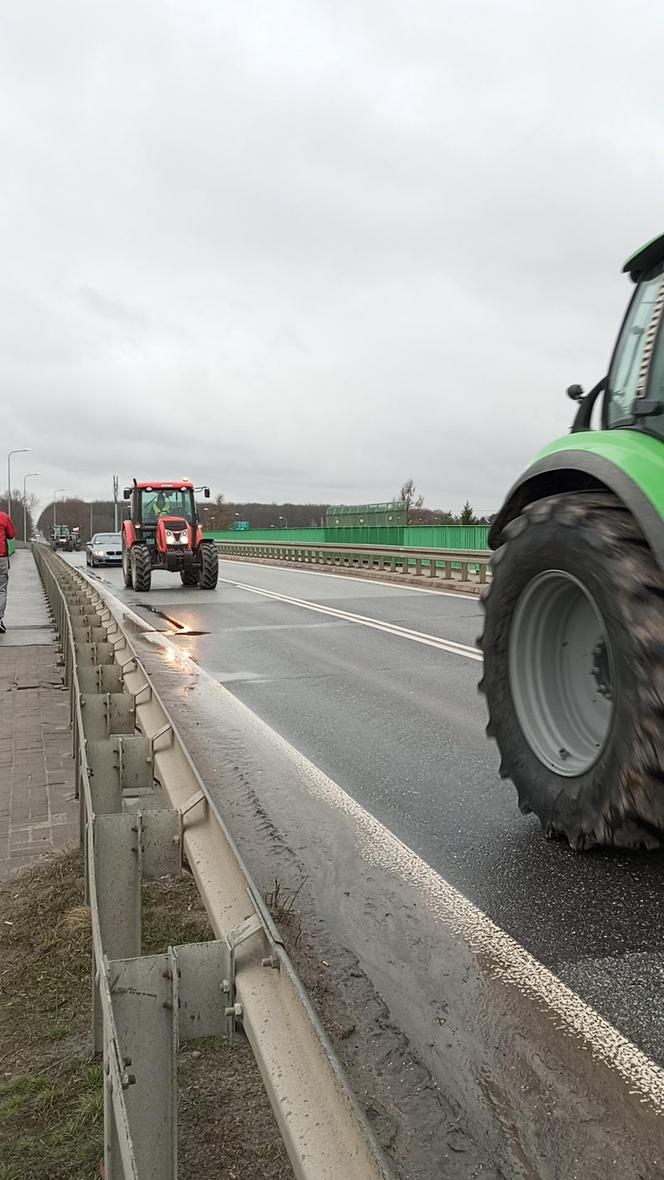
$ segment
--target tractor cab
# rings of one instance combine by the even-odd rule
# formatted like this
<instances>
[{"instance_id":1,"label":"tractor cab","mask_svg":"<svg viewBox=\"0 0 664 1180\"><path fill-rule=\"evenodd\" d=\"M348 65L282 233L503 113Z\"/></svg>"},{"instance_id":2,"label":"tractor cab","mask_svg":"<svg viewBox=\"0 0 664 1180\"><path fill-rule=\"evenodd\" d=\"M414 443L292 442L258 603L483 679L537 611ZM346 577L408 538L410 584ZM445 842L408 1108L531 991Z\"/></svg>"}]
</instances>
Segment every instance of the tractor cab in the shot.
<instances>
[{"instance_id":1,"label":"tractor cab","mask_svg":"<svg viewBox=\"0 0 664 1180\"><path fill-rule=\"evenodd\" d=\"M159 483L148 485L138 484L128 490L131 499L130 519L138 536L152 549L165 553L170 546L179 552L184 548L193 549L195 541L194 532L197 526L197 515L192 484L167 485Z\"/></svg>"},{"instance_id":2,"label":"tractor cab","mask_svg":"<svg viewBox=\"0 0 664 1180\"><path fill-rule=\"evenodd\" d=\"M664 309L664 234L637 252L623 267L637 285L625 315L607 374L585 397L580 385L569 386L568 395L580 403L572 429L573 434L590 429L593 406L600 395L604 394L601 417L601 429L628 428L664 439L664 334L660 331Z\"/></svg>"}]
</instances>

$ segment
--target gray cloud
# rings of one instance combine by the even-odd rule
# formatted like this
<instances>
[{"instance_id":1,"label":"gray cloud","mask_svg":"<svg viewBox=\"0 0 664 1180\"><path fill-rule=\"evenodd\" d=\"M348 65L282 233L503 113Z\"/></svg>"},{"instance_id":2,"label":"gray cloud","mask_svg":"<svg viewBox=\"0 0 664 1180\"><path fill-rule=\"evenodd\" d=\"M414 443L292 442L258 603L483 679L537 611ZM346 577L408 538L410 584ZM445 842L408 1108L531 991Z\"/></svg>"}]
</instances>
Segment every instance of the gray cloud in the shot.
<instances>
[{"instance_id":1,"label":"gray cloud","mask_svg":"<svg viewBox=\"0 0 664 1180\"><path fill-rule=\"evenodd\" d=\"M0 15L0 136L4 175L0 193L0 375L7 446L31 446L30 464L44 474L34 485L44 500L60 485L85 496L108 495L111 473L150 477L189 474L233 498L367 500L386 498L411 474L431 505L458 507L467 495L482 511L495 508L510 481L546 440L566 431L572 413L562 391L572 379L591 384L604 371L628 287L618 274L624 255L661 229L661 6L651 0L615 12L598 1L442 3L431 0L289 0L220 5L211 0L123 0L92 5L85 0L9 0Z\"/></svg>"}]
</instances>

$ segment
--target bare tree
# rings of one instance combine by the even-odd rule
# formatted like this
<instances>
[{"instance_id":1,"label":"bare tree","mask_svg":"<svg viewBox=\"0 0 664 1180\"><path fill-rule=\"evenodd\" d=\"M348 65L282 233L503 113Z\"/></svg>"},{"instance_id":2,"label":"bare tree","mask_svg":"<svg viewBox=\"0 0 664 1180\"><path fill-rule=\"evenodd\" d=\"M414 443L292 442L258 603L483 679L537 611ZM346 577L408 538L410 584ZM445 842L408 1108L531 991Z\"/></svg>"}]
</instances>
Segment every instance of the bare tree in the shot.
<instances>
[{"instance_id":1,"label":"bare tree","mask_svg":"<svg viewBox=\"0 0 664 1180\"><path fill-rule=\"evenodd\" d=\"M225 531L230 529L234 514L232 506L227 504L223 495L219 494L211 504L205 501L197 503L199 515L204 531L210 532Z\"/></svg>"},{"instance_id":2,"label":"bare tree","mask_svg":"<svg viewBox=\"0 0 664 1180\"><path fill-rule=\"evenodd\" d=\"M411 477L402 486L398 498L402 502L406 504L406 522L408 525L409 521L411 508L421 508L424 503L424 499L423 495L417 493L415 482Z\"/></svg>"}]
</instances>

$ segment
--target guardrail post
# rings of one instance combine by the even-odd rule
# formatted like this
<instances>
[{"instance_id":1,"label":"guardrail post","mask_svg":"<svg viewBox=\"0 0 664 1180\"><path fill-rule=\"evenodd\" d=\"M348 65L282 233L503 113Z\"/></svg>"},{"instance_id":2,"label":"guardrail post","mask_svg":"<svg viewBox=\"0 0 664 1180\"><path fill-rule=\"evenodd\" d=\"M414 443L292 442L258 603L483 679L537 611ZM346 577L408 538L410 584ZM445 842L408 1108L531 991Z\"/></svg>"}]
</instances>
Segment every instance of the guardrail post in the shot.
<instances>
[{"instance_id":1,"label":"guardrail post","mask_svg":"<svg viewBox=\"0 0 664 1180\"><path fill-rule=\"evenodd\" d=\"M107 961L108 982L122 1072L120 1079L139 1180L177 1180L176 1064L171 955L167 954ZM110 1139L105 1175L124 1180L124 1172L117 1169L119 1145ZM107 1044L107 1052L113 1052L115 1046Z\"/></svg>"},{"instance_id":2,"label":"guardrail post","mask_svg":"<svg viewBox=\"0 0 664 1180\"><path fill-rule=\"evenodd\" d=\"M93 815L94 866L98 915L101 943L107 956L114 959L141 955L141 845L138 815L130 813L122 814ZM103 1047L103 1031L98 969L93 963L94 982L93 993L93 1052L100 1053Z\"/></svg>"}]
</instances>

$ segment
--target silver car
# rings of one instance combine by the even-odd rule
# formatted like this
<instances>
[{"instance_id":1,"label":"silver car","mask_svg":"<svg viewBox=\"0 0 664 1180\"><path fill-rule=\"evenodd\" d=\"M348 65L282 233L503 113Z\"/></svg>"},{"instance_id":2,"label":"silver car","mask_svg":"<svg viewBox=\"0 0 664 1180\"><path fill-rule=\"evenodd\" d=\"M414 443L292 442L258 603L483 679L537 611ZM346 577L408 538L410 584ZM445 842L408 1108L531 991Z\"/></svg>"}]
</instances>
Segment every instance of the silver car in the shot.
<instances>
[{"instance_id":1,"label":"silver car","mask_svg":"<svg viewBox=\"0 0 664 1180\"><path fill-rule=\"evenodd\" d=\"M101 565L121 564L122 558L122 539L120 533L96 533L86 545L85 549L86 555L86 564L93 567Z\"/></svg>"}]
</instances>

